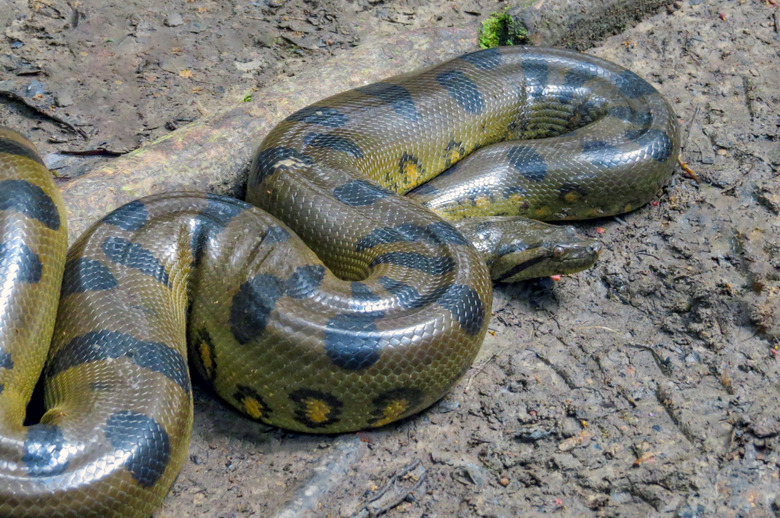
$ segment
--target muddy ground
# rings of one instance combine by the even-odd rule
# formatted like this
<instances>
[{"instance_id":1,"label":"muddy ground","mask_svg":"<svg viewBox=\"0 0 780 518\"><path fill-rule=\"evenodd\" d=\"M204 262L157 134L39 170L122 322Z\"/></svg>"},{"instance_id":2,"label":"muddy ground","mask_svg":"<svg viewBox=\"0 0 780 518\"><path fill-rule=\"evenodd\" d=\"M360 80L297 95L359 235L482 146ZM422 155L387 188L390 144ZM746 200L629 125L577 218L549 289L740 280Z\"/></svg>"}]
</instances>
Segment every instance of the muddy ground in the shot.
<instances>
[{"instance_id":1,"label":"muddy ground","mask_svg":"<svg viewBox=\"0 0 780 518\"><path fill-rule=\"evenodd\" d=\"M683 128L683 157L700 181L678 173L656 202L625 216L580 224L583 233L600 238L605 250L596 268L558 281L542 280L515 286L497 286L489 335L472 369L443 400L423 414L380 430L332 437L292 434L246 420L204 391L196 390L196 417L190 457L158 516L371 516L523 516L547 514L589 516L780 516L780 175L780 35L780 9L774 0L683 0L587 51L629 67L652 82L672 101ZM468 24L507 4L483 0L445 2L362 0L223 2L208 0L117 1L3 0L11 6L0 11L0 92L0 123L18 127L34 140L55 168L66 150L124 153L228 104L242 101L263 85L296 79L296 73L366 43L416 28Z\"/></svg>"}]
</instances>

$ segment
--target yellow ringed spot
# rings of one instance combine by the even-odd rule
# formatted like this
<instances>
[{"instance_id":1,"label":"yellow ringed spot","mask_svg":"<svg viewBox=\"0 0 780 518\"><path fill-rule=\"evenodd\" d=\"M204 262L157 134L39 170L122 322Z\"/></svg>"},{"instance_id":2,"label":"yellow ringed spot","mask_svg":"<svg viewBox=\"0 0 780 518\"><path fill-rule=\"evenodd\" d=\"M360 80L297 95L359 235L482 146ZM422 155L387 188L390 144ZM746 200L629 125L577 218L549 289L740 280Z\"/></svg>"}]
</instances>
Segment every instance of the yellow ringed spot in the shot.
<instances>
[{"instance_id":1,"label":"yellow ringed spot","mask_svg":"<svg viewBox=\"0 0 780 518\"><path fill-rule=\"evenodd\" d=\"M566 202L573 203L577 201L581 198L581 194L579 192L575 191L569 191L564 195L564 199Z\"/></svg>"},{"instance_id":2,"label":"yellow ringed spot","mask_svg":"<svg viewBox=\"0 0 780 518\"><path fill-rule=\"evenodd\" d=\"M389 402L382 410L382 413L384 417L376 421L373 425L382 426L396 420L408 410L409 406L409 402L405 399L400 399Z\"/></svg>"},{"instance_id":3,"label":"yellow ringed spot","mask_svg":"<svg viewBox=\"0 0 780 518\"><path fill-rule=\"evenodd\" d=\"M491 200L488 196L480 196L475 199L475 205L478 207L484 207L490 204Z\"/></svg>"},{"instance_id":4,"label":"yellow ringed spot","mask_svg":"<svg viewBox=\"0 0 780 518\"><path fill-rule=\"evenodd\" d=\"M243 400L244 409L247 414L254 419L261 419L264 409L262 404L255 398L250 396L246 396Z\"/></svg>"},{"instance_id":5,"label":"yellow ringed spot","mask_svg":"<svg viewBox=\"0 0 780 518\"><path fill-rule=\"evenodd\" d=\"M632 209L632 205L630 204L626 204L624 208L623 207L623 212L630 212Z\"/></svg>"},{"instance_id":6,"label":"yellow ringed spot","mask_svg":"<svg viewBox=\"0 0 780 518\"><path fill-rule=\"evenodd\" d=\"M521 194L517 193L513 193L508 197L508 201L515 203L519 203L523 198Z\"/></svg>"},{"instance_id":7,"label":"yellow ringed spot","mask_svg":"<svg viewBox=\"0 0 780 518\"><path fill-rule=\"evenodd\" d=\"M410 160L404 163L403 167L403 171L405 178L406 184L412 184L417 182L420 176L419 168L417 164Z\"/></svg>"},{"instance_id":8,"label":"yellow ringed spot","mask_svg":"<svg viewBox=\"0 0 780 518\"><path fill-rule=\"evenodd\" d=\"M549 216L552 212L551 208L548 206L542 206L535 210L533 216L539 218L543 218Z\"/></svg>"},{"instance_id":9,"label":"yellow ringed spot","mask_svg":"<svg viewBox=\"0 0 780 518\"><path fill-rule=\"evenodd\" d=\"M328 416L331 412L331 406L322 400L312 398L308 398L304 402L306 416L311 422L318 423L322 423L328 421Z\"/></svg>"}]
</instances>

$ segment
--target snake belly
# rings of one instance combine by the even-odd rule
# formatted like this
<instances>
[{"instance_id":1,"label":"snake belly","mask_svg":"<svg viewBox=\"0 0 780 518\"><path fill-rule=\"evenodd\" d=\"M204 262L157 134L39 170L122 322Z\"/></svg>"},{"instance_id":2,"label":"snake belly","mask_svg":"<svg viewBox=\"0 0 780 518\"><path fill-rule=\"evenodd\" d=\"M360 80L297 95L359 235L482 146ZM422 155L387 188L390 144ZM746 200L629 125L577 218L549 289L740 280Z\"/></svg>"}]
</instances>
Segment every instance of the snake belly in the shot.
<instances>
[{"instance_id":1,"label":"snake belly","mask_svg":"<svg viewBox=\"0 0 780 518\"><path fill-rule=\"evenodd\" d=\"M491 280L485 260L503 264L500 275L513 281L528 264L526 245L503 240L512 218L573 219L609 215L633 209L650 200L670 175L680 142L671 110L656 91L633 73L598 59L566 51L514 47L471 53L418 74L402 76L340 94L290 115L262 142L251 167L247 199L264 210L225 196L172 193L130 202L97 222L65 253L65 221L60 196L31 144L11 130L0 129L0 516L148 516L162 503L186 457L192 420L192 395L186 356L223 398L253 419L298 431L331 433L380 426L418 412L442 397L471 365L484 337L491 308ZM43 367L47 410L39 424L24 426L25 405ZM473 224L459 225L465 216L480 218Z\"/></svg>"}]
</instances>

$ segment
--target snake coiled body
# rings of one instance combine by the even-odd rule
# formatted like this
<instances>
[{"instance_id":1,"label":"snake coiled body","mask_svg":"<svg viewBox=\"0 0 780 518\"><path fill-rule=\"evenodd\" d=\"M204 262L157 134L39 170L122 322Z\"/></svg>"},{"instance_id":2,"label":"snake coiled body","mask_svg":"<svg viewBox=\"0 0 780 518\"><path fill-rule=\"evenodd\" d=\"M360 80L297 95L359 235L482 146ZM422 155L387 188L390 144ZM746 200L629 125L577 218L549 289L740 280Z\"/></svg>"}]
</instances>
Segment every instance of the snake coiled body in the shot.
<instances>
[{"instance_id":1,"label":"snake coiled body","mask_svg":"<svg viewBox=\"0 0 780 518\"><path fill-rule=\"evenodd\" d=\"M491 308L491 279L516 280L555 270L573 271L593 262L597 248L588 242L585 260L570 245L550 237L555 231L517 217L562 220L604 216L636 209L654 196L668 178L680 145L672 110L654 89L631 72L596 58L551 49L505 48L468 54L424 72L391 79L332 97L288 116L262 143L252 164L248 186L248 203L216 195L166 194L131 202L98 221L67 253L62 202L33 146L15 132L0 132L0 514L31 516L149 516L167 494L185 459L193 417L186 345L202 376L226 400L254 419L299 431L334 432L380 426L422 410L440 398L469 367L484 337ZM42 367L46 378L46 413L39 424L23 427L25 406ZM513 235L518 228L533 233L535 237ZM54 318L63 268L59 311Z\"/></svg>"}]
</instances>

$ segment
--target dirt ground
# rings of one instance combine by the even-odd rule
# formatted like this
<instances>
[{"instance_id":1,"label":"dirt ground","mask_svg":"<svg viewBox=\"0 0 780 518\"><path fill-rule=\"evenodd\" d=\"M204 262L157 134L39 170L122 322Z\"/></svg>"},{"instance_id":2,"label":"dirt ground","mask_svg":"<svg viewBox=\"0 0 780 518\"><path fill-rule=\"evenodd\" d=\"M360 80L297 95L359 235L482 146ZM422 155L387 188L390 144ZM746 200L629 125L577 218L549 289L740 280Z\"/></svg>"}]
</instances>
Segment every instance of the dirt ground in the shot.
<instances>
[{"instance_id":1,"label":"dirt ground","mask_svg":"<svg viewBox=\"0 0 780 518\"><path fill-rule=\"evenodd\" d=\"M546 280L496 288L490 333L475 364L449 395L423 414L375 431L327 437L289 433L246 420L205 391L196 390L196 418L189 459L158 516L270 516L509 517L554 514L562 516L780 516L780 141L780 8L775 0L682 0L587 51L626 66L651 81L674 104L684 135L683 157L700 181L678 173L656 202L628 215L578 225L585 234L599 237L605 248L597 267L557 282ZM268 83L296 80L296 73L370 41L424 26L442 27L472 23L509 4L494 1L276 0L221 2L212 0L110 1L86 0L3 0L11 5L0 12L0 123L25 131L44 153L50 167L73 172L73 157L61 151L82 151L79 162L126 152L249 95Z\"/></svg>"}]
</instances>

